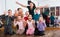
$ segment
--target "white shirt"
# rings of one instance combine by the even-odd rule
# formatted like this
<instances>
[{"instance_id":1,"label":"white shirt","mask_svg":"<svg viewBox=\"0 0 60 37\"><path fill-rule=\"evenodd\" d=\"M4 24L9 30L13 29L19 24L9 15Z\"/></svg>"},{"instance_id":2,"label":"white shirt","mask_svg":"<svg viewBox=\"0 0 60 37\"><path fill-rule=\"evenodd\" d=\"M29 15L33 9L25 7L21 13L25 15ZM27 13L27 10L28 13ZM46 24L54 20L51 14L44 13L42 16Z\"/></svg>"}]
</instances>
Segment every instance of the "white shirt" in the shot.
<instances>
[{"instance_id":1,"label":"white shirt","mask_svg":"<svg viewBox=\"0 0 60 37\"><path fill-rule=\"evenodd\" d=\"M27 19L28 28L34 28L32 22L33 21L28 21Z\"/></svg>"}]
</instances>

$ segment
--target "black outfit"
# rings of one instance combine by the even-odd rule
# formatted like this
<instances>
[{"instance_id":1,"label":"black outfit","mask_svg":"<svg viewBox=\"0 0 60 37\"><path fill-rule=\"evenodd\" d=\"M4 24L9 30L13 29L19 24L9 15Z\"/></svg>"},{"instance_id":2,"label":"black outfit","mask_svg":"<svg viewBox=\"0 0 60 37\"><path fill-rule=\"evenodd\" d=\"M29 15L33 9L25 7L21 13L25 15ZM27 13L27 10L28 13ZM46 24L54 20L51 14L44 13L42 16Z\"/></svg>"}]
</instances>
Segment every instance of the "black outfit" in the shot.
<instances>
[{"instance_id":1,"label":"black outfit","mask_svg":"<svg viewBox=\"0 0 60 37\"><path fill-rule=\"evenodd\" d=\"M34 36L35 35L39 36L37 35L39 35L39 31L37 27L37 23L36 21L35 23L36 28L35 26Z\"/></svg>"},{"instance_id":2,"label":"black outfit","mask_svg":"<svg viewBox=\"0 0 60 37\"><path fill-rule=\"evenodd\" d=\"M46 31L39 31L39 36L42 36L46 34L44 32Z\"/></svg>"},{"instance_id":3,"label":"black outfit","mask_svg":"<svg viewBox=\"0 0 60 37\"><path fill-rule=\"evenodd\" d=\"M24 33L26 36L27 28L28 30L28 25L26 25Z\"/></svg>"},{"instance_id":4,"label":"black outfit","mask_svg":"<svg viewBox=\"0 0 60 37\"><path fill-rule=\"evenodd\" d=\"M4 16L4 14L2 17L4 20L5 21L4 26L5 30L4 28L4 33L6 34L10 34L10 35L14 34L12 27L12 21L15 19L13 17L6 15L8 16Z\"/></svg>"},{"instance_id":5,"label":"black outfit","mask_svg":"<svg viewBox=\"0 0 60 37\"><path fill-rule=\"evenodd\" d=\"M29 10L29 14L33 15L32 16L33 18L34 14L34 9L37 7L33 7L31 10L30 6L27 6L28 10Z\"/></svg>"}]
</instances>

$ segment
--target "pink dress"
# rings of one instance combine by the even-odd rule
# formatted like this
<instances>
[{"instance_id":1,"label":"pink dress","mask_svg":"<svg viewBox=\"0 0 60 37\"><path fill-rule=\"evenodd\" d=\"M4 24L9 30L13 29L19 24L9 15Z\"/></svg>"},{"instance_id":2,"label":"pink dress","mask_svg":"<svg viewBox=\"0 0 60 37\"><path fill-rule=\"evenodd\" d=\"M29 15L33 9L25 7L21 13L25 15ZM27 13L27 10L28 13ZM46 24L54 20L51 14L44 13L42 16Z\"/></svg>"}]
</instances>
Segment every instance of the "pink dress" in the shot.
<instances>
[{"instance_id":1,"label":"pink dress","mask_svg":"<svg viewBox=\"0 0 60 37\"><path fill-rule=\"evenodd\" d=\"M27 21L28 27L28 29L26 33L27 35L30 34L30 35L35 33L34 32L35 29L32 23L32 21Z\"/></svg>"},{"instance_id":2,"label":"pink dress","mask_svg":"<svg viewBox=\"0 0 60 37\"><path fill-rule=\"evenodd\" d=\"M23 34L24 30L25 30L23 25L23 21L18 21L15 23L15 27L17 24L19 27L20 28L16 31L17 33L18 34Z\"/></svg>"}]
</instances>

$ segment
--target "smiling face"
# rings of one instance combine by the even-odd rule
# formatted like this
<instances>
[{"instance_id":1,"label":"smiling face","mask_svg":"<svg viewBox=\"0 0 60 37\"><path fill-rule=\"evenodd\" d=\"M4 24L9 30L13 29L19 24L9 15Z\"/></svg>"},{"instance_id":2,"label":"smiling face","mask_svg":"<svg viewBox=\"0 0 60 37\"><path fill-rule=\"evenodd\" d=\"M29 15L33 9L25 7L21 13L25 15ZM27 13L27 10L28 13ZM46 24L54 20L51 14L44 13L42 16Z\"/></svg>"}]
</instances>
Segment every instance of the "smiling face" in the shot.
<instances>
[{"instance_id":1,"label":"smiling face","mask_svg":"<svg viewBox=\"0 0 60 37\"><path fill-rule=\"evenodd\" d=\"M28 11L24 14L27 16L29 16L29 11Z\"/></svg>"},{"instance_id":2,"label":"smiling face","mask_svg":"<svg viewBox=\"0 0 60 37\"><path fill-rule=\"evenodd\" d=\"M40 23L41 21L42 23L43 19L42 15L39 19Z\"/></svg>"},{"instance_id":3,"label":"smiling face","mask_svg":"<svg viewBox=\"0 0 60 37\"><path fill-rule=\"evenodd\" d=\"M18 12L20 13L23 12L22 8L21 10L20 8Z\"/></svg>"},{"instance_id":4,"label":"smiling face","mask_svg":"<svg viewBox=\"0 0 60 37\"><path fill-rule=\"evenodd\" d=\"M38 15L39 10L37 7L35 10L36 15L37 13Z\"/></svg>"},{"instance_id":5,"label":"smiling face","mask_svg":"<svg viewBox=\"0 0 60 37\"><path fill-rule=\"evenodd\" d=\"M23 17L19 16L17 17L18 21L21 20L23 19L21 18Z\"/></svg>"},{"instance_id":6,"label":"smiling face","mask_svg":"<svg viewBox=\"0 0 60 37\"><path fill-rule=\"evenodd\" d=\"M34 6L32 2L30 3L30 7L33 7Z\"/></svg>"},{"instance_id":7,"label":"smiling face","mask_svg":"<svg viewBox=\"0 0 60 37\"><path fill-rule=\"evenodd\" d=\"M28 19L31 20L32 20L32 15L29 15Z\"/></svg>"}]
</instances>

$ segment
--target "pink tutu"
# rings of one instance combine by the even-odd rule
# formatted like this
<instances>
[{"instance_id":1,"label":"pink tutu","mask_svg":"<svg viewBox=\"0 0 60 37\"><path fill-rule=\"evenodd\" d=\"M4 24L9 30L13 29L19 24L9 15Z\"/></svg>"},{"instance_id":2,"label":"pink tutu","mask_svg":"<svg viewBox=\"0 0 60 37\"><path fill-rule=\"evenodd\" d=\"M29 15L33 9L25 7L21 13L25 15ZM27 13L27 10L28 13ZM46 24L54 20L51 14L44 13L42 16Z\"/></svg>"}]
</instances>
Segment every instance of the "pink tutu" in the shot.
<instances>
[{"instance_id":1,"label":"pink tutu","mask_svg":"<svg viewBox=\"0 0 60 37\"><path fill-rule=\"evenodd\" d=\"M26 33L27 35L29 34L31 34L29 35L34 34L34 30L36 29L32 28L29 28Z\"/></svg>"}]
</instances>

